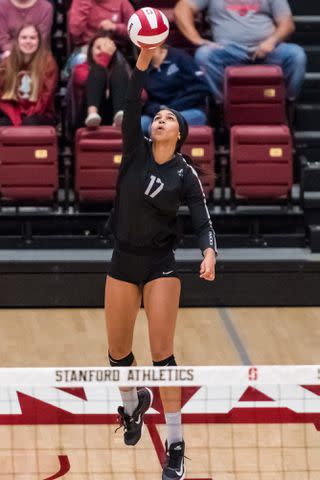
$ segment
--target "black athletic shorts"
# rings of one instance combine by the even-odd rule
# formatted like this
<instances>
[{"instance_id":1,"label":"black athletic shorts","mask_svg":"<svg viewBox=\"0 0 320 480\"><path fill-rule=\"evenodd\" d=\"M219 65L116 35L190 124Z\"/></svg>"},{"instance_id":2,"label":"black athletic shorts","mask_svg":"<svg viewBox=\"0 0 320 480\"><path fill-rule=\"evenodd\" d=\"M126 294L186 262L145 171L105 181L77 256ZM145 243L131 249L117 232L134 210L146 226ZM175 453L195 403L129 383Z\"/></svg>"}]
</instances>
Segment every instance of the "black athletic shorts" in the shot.
<instances>
[{"instance_id":1,"label":"black athletic shorts","mask_svg":"<svg viewBox=\"0 0 320 480\"><path fill-rule=\"evenodd\" d=\"M144 255L128 252L115 248L113 252L109 274L110 277L138 285L143 285L158 278L166 278L175 277L179 278L177 273L174 252L171 250L167 250L150 254Z\"/></svg>"}]
</instances>

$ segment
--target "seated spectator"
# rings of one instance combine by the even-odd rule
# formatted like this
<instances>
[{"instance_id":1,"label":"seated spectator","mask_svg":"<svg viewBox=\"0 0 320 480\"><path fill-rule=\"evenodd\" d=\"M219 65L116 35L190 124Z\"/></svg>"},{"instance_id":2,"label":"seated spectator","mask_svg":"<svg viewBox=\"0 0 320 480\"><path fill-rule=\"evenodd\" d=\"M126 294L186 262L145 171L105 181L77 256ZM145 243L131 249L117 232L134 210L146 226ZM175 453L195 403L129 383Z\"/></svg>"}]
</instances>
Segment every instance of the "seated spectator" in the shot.
<instances>
[{"instance_id":1,"label":"seated spectator","mask_svg":"<svg viewBox=\"0 0 320 480\"><path fill-rule=\"evenodd\" d=\"M13 42L10 56L1 62L0 67L0 125L55 125L54 106L54 96L58 75L57 65L50 52L43 43L40 31L33 24L21 28Z\"/></svg>"},{"instance_id":2,"label":"seated spectator","mask_svg":"<svg viewBox=\"0 0 320 480\"><path fill-rule=\"evenodd\" d=\"M64 75L68 76L75 65L86 61L89 41L101 30L111 32L116 44L128 42L127 25L130 16L135 12L129 0L73 0L68 16L68 28L71 38L72 43L75 47L74 51L68 61L67 66L64 71Z\"/></svg>"},{"instance_id":3,"label":"seated spectator","mask_svg":"<svg viewBox=\"0 0 320 480\"><path fill-rule=\"evenodd\" d=\"M159 110L162 105L179 111L187 121L189 125L206 125L206 98L210 92L206 81L202 72L198 70L197 66L193 59L186 53L182 50L164 45L155 49L149 70L145 88L148 94L148 100L143 109L142 124L143 131L147 136L154 116Z\"/></svg>"},{"instance_id":4,"label":"seated spectator","mask_svg":"<svg viewBox=\"0 0 320 480\"><path fill-rule=\"evenodd\" d=\"M23 25L35 25L41 33L44 42L48 44L50 37L53 18L53 6L46 0L0 0L0 58L5 59L10 53L13 40Z\"/></svg>"},{"instance_id":5,"label":"seated spectator","mask_svg":"<svg viewBox=\"0 0 320 480\"><path fill-rule=\"evenodd\" d=\"M300 92L304 79L306 67L306 56L304 50L298 45L284 42L295 29L290 8L286 0L179 0L175 8L175 17L177 25L184 35L195 45L199 46L195 55L195 60L204 72L212 91L218 103L222 102L224 70L226 66L261 63L278 65L282 66L287 89L287 97L289 101L294 101ZM207 15L215 43L203 39L195 28L193 19L195 14L207 8Z\"/></svg>"},{"instance_id":6,"label":"seated spectator","mask_svg":"<svg viewBox=\"0 0 320 480\"><path fill-rule=\"evenodd\" d=\"M69 118L69 124L72 130L82 126L85 122L86 127L98 127L101 123L107 125L120 125L122 120L124 101L129 79L130 69L125 59L116 46L109 33L104 32L95 36L90 42L88 52L88 61L75 67L73 74L69 81L68 94L70 107L68 112Z\"/></svg>"}]
</instances>

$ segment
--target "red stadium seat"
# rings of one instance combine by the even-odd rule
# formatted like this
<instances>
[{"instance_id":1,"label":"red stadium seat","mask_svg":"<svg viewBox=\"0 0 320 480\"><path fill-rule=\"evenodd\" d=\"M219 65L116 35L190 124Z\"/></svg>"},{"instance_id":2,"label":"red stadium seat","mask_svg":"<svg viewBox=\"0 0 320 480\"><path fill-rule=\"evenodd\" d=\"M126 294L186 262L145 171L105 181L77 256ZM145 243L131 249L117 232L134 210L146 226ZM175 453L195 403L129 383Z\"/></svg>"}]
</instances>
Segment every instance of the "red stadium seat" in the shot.
<instances>
[{"instance_id":1,"label":"red stadium seat","mask_svg":"<svg viewBox=\"0 0 320 480\"><path fill-rule=\"evenodd\" d=\"M278 66L255 65L253 66L238 66L227 67L225 71L224 96L225 122L228 127L235 125L249 125L286 124L285 99L285 90L282 69Z\"/></svg>"},{"instance_id":2,"label":"red stadium seat","mask_svg":"<svg viewBox=\"0 0 320 480\"><path fill-rule=\"evenodd\" d=\"M57 137L55 128L48 126L24 126L18 127L0 127L0 186L1 198L4 200L30 200L34 201L49 200L53 200L58 188L57 142Z\"/></svg>"},{"instance_id":3,"label":"red stadium seat","mask_svg":"<svg viewBox=\"0 0 320 480\"><path fill-rule=\"evenodd\" d=\"M264 198L271 199L288 198L292 185L293 178L292 153L292 144L290 132L287 126L282 125L280 126L234 126L231 130L231 186L236 197L255 199Z\"/></svg>"},{"instance_id":4,"label":"red stadium seat","mask_svg":"<svg viewBox=\"0 0 320 480\"><path fill-rule=\"evenodd\" d=\"M192 159L195 165L197 165L203 170L204 174L199 175L202 182L205 194L208 197L213 190L215 182L214 169L214 158L215 152L213 136L213 129L208 126L194 126L189 128L189 134L181 152L190 156Z\"/></svg>"},{"instance_id":5,"label":"red stadium seat","mask_svg":"<svg viewBox=\"0 0 320 480\"><path fill-rule=\"evenodd\" d=\"M109 126L104 126L94 130L83 128L78 130L76 136L76 156L75 191L80 202L95 202L112 201L115 196L115 190L119 166L121 162L122 154L122 140L121 129Z\"/></svg>"}]
</instances>

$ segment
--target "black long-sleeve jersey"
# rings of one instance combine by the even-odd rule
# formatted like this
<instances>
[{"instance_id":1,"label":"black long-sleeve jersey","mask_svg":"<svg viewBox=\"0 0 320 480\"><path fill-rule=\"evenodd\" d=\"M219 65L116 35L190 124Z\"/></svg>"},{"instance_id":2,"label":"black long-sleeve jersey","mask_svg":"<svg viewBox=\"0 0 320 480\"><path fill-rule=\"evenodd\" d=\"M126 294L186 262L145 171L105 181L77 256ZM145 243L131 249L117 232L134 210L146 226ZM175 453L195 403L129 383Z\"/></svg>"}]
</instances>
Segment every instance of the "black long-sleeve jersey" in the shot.
<instances>
[{"instance_id":1,"label":"black long-sleeve jersey","mask_svg":"<svg viewBox=\"0 0 320 480\"><path fill-rule=\"evenodd\" d=\"M216 250L216 243L215 236L202 187L197 174L193 167L189 165L180 153L174 155L170 161L160 165L155 161L152 151L152 141L144 137L141 128L141 102L140 98L146 74L136 68L133 73L128 90L125 106L122 128L123 138L123 157L118 177L117 192L114 214L111 221L112 231L118 244L134 249L142 249L175 248L180 238L180 230L178 220L178 209L182 202L187 204L191 214L193 226L198 238L200 247L203 252L208 246Z\"/></svg>"}]
</instances>

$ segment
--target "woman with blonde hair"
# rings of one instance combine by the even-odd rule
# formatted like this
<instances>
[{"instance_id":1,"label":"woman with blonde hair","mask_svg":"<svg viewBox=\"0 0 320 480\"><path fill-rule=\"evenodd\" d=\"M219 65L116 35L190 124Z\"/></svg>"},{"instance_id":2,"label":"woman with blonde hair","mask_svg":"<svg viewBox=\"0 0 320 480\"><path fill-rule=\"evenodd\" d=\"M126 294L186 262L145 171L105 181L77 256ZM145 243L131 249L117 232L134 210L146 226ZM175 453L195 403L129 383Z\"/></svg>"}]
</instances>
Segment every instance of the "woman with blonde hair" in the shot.
<instances>
[{"instance_id":1,"label":"woman with blonde hair","mask_svg":"<svg viewBox=\"0 0 320 480\"><path fill-rule=\"evenodd\" d=\"M52 54L43 43L40 31L35 25L26 25L19 30L13 43L11 53L0 65L0 125L55 125L54 104L54 97L58 76L58 68Z\"/></svg>"}]
</instances>

